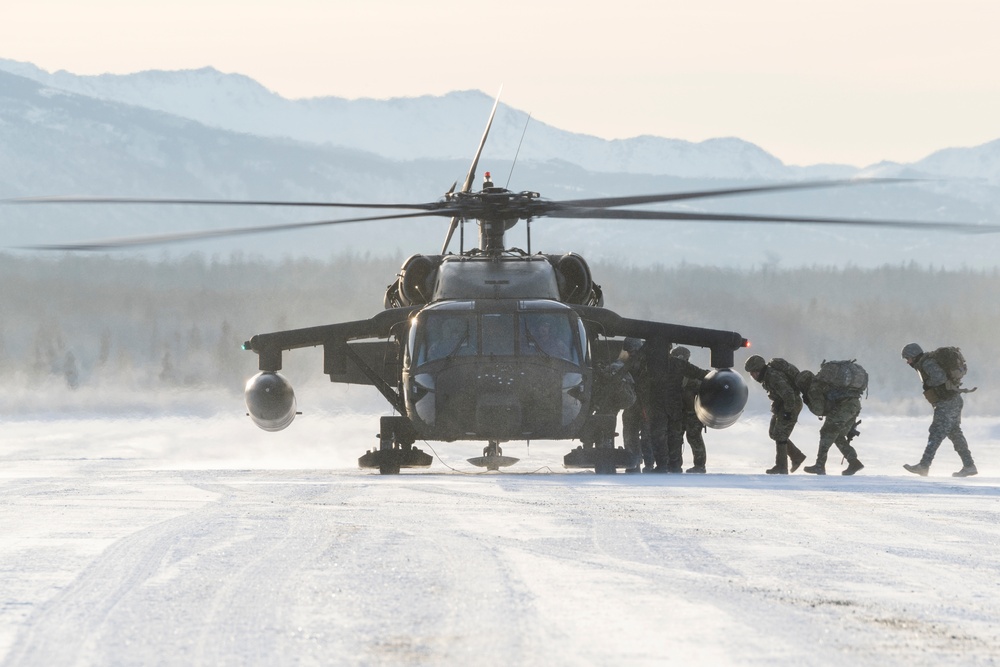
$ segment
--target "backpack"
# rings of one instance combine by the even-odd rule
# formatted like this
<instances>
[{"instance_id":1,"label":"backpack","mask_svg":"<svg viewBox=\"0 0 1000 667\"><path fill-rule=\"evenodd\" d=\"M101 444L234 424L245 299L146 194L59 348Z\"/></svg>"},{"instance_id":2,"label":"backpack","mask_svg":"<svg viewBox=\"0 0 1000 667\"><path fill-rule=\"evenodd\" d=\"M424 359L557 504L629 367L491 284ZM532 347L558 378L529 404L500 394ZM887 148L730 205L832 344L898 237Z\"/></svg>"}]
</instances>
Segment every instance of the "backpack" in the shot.
<instances>
[{"instance_id":1,"label":"backpack","mask_svg":"<svg viewBox=\"0 0 1000 667\"><path fill-rule=\"evenodd\" d=\"M835 400L851 396L859 397L868 389L868 374L864 368L854 360L824 361L815 377L814 382L819 382L825 385L828 398Z\"/></svg>"},{"instance_id":2,"label":"backpack","mask_svg":"<svg viewBox=\"0 0 1000 667\"><path fill-rule=\"evenodd\" d=\"M595 372L595 382L600 389L596 389L595 395L599 397L597 401L600 410L620 410L630 408L636 401L637 397L634 380L624 367L624 363L620 361L615 361L607 367L596 367Z\"/></svg>"},{"instance_id":3,"label":"backpack","mask_svg":"<svg viewBox=\"0 0 1000 667\"><path fill-rule=\"evenodd\" d=\"M783 374L788 380L792 387L796 387L796 378L799 373L799 369L793 364L782 358L773 358L768 363L768 367L772 368Z\"/></svg>"},{"instance_id":4,"label":"backpack","mask_svg":"<svg viewBox=\"0 0 1000 667\"><path fill-rule=\"evenodd\" d=\"M961 382L968 370L967 364L961 351L958 347L944 346L946 347L940 347L928 353L928 356L938 363L945 372L947 377L947 382L951 388L956 389L961 386Z\"/></svg>"}]
</instances>

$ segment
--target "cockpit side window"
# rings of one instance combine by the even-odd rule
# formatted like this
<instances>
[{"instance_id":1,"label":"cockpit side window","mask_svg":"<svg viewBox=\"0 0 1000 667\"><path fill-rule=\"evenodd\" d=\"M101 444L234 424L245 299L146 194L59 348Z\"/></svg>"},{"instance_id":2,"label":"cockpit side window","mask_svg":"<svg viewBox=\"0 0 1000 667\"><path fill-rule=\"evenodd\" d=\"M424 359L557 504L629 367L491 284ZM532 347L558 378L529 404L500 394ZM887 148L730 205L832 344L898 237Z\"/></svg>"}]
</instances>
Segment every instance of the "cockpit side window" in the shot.
<instances>
[{"instance_id":1,"label":"cockpit side window","mask_svg":"<svg viewBox=\"0 0 1000 667\"><path fill-rule=\"evenodd\" d=\"M541 355L558 358L579 363L579 348L574 339L574 331L570 324L569 318L561 314L549 313L531 313L521 312L521 355Z\"/></svg>"}]
</instances>

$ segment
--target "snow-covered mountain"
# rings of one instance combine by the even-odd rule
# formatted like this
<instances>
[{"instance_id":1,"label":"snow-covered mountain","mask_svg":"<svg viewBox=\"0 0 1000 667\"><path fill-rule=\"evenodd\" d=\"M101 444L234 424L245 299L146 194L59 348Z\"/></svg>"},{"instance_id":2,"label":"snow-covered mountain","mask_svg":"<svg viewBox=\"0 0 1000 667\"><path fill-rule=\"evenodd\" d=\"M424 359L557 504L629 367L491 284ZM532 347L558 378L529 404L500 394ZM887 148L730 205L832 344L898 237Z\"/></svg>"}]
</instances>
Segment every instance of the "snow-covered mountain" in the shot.
<instances>
[{"instance_id":1,"label":"snow-covered mountain","mask_svg":"<svg viewBox=\"0 0 1000 667\"><path fill-rule=\"evenodd\" d=\"M384 100L327 97L289 101L243 75L222 73L212 68L183 71L149 71L125 75L78 76L64 71L49 73L29 64L0 59L0 68L50 86L92 97L163 111L197 121L212 127L270 137L279 137L364 150L392 159L467 159L477 142L492 103L490 96L478 91L454 92L446 95ZM700 178L789 178L798 172L753 144L734 138L711 139L699 143L649 136L614 141L564 131L534 119L528 122L528 113L501 104L491 132L491 145L497 156L512 159L527 122L529 131L518 158L539 161L561 159L591 171L665 175ZM839 173L846 168L829 167Z\"/></svg>"},{"instance_id":2,"label":"snow-covered mountain","mask_svg":"<svg viewBox=\"0 0 1000 667\"><path fill-rule=\"evenodd\" d=\"M399 202L433 201L465 173L493 100L480 92L390 100L285 100L245 77L204 70L81 77L63 72L50 74L23 63L0 61L0 197L56 194ZM992 237L901 233L884 230L777 225L622 223L546 220L532 227L532 248L555 252L574 250L592 257L639 262L757 265L927 263L950 265L993 266ZM555 199L724 187L736 182L850 176L860 172L844 166L788 167L756 146L733 138L696 143L650 137L615 142L569 133L533 121L508 185L514 190L531 189ZM691 202L689 210L926 220L999 221L1000 215L1000 141L976 148L944 150L912 165L877 164L860 173L932 177L939 180L914 185L880 186ZM340 217L317 211L240 208L3 206L5 247L125 235ZM330 227L323 230L259 236L198 244L199 251L326 255L343 249L404 255L438 250L444 233L441 219ZM479 167L506 185L526 114L502 106ZM512 231L511 244L524 246L523 227Z\"/></svg>"}]
</instances>

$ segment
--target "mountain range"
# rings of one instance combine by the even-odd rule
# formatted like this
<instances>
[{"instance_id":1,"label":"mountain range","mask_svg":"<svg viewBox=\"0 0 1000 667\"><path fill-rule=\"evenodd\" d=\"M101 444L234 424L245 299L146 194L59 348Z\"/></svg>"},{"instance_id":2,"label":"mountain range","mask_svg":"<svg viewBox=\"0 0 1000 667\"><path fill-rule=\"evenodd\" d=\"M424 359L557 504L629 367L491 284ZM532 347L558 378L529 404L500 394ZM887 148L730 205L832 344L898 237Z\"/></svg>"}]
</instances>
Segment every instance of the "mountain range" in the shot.
<instances>
[{"instance_id":1,"label":"mountain range","mask_svg":"<svg viewBox=\"0 0 1000 667\"><path fill-rule=\"evenodd\" d=\"M452 182L463 180L493 100L479 90L390 100L323 98L287 100L247 77L211 69L90 76L44 71L28 63L0 59L0 197L70 194L208 198L252 198L386 202L435 201ZM860 168L844 165L789 166L754 144L732 137L696 142L648 136L612 141L560 130L501 103L479 169L492 171L498 185L538 191L552 199L670 191L788 180L891 176L925 179L912 184L864 186L789 194L694 201L687 209L779 215L822 215L934 221L1000 222L1000 140L970 148L946 148L912 164L881 163ZM917 262L943 266L994 266L994 237L865 228L745 224L623 223L540 220L532 225L532 250L581 252L592 258L639 263L696 263L735 267L753 265L873 265ZM326 213L226 208L48 205L3 207L6 247L141 234L325 218ZM433 219L348 225L321 230L242 237L156 251L328 256L342 251L399 254L439 251L446 222ZM514 229L508 243L525 246L524 230Z\"/></svg>"}]
</instances>

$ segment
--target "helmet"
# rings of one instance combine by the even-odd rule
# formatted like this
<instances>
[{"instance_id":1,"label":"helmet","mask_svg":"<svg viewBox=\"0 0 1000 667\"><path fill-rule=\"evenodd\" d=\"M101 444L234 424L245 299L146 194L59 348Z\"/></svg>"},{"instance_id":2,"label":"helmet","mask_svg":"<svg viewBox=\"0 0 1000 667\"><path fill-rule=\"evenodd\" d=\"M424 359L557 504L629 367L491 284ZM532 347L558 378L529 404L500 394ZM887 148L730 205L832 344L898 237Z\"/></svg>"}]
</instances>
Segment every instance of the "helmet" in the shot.
<instances>
[{"instance_id":1,"label":"helmet","mask_svg":"<svg viewBox=\"0 0 1000 667\"><path fill-rule=\"evenodd\" d=\"M909 343L902 348L901 355L903 359L910 360L914 359L924 353L920 345L916 343Z\"/></svg>"},{"instance_id":2,"label":"helmet","mask_svg":"<svg viewBox=\"0 0 1000 667\"><path fill-rule=\"evenodd\" d=\"M670 355L681 359L689 362L690 356L690 350L685 347L677 347L671 351Z\"/></svg>"},{"instance_id":3,"label":"helmet","mask_svg":"<svg viewBox=\"0 0 1000 667\"><path fill-rule=\"evenodd\" d=\"M803 370L796 375L795 382L796 388L803 392L807 392L815 376L814 372L807 370Z\"/></svg>"},{"instance_id":4,"label":"helmet","mask_svg":"<svg viewBox=\"0 0 1000 667\"><path fill-rule=\"evenodd\" d=\"M623 350L629 353L632 353L637 351L643 346L644 342L642 339L631 337L629 337L624 339L623 346Z\"/></svg>"},{"instance_id":5,"label":"helmet","mask_svg":"<svg viewBox=\"0 0 1000 667\"><path fill-rule=\"evenodd\" d=\"M753 355L746 360L745 369L747 372L754 373L764 369L767 365L765 360L759 355Z\"/></svg>"}]
</instances>

